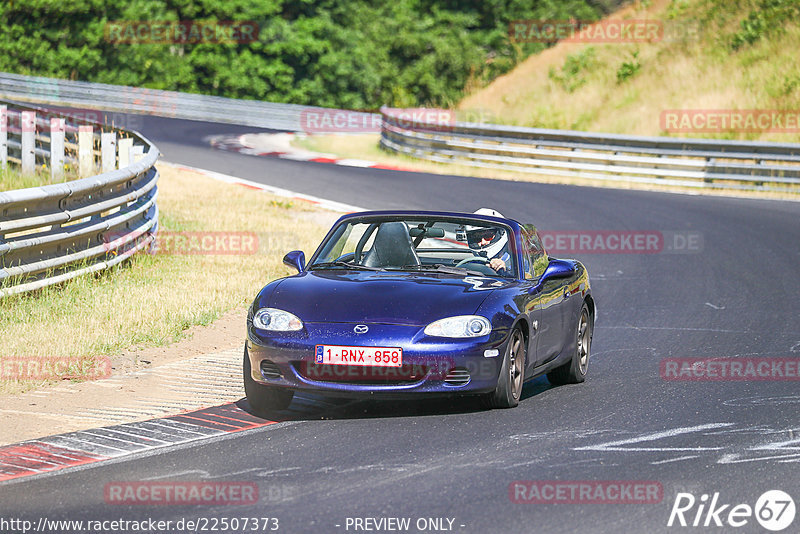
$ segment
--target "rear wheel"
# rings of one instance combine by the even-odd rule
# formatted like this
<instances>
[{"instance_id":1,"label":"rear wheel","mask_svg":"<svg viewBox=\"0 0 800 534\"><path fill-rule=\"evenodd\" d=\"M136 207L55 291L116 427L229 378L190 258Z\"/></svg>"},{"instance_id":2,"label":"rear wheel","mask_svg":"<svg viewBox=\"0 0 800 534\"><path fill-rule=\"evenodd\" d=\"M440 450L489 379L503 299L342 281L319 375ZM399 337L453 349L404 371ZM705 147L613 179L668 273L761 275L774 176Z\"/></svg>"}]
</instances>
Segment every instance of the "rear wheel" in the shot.
<instances>
[{"instance_id":1,"label":"rear wheel","mask_svg":"<svg viewBox=\"0 0 800 534\"><path fill-rule=\"evenodd\" d=\"M547 374L548 380L555 385L559 385L584 382L586 376L591 345L593 329L592 319L589 313L587 304L585 302L582 307L576 332L576 348L570 361L548 373Z\"/></svg>"},{"instance_id":2,"label":"rear wheel","mask_svg":"<svg viewBox=\"0 0 800 534\"><path fill-rule=\"evenodd\" d=\"M264 385L257 382L252 378L252 373L250 360L246 346L244 352L243 371L244 387L246 396L252 412L260 417L269 417L270 414L288 407L294 394L293 390Z\"/></svg>"},{"instance_id":3,"label":"rear wheel","mask_svg":"<svg viewBox=\"0 0 800 534\"><path fill-rule=\"evenodd\" d=\"M511 408L518 405L521 395L524 378L524 372L526 357L526 348L524 336L520 328L515 326L507 345L502 366L495 391L485 398L486 405L491 408Z\"/></svg>"}]
</instances>

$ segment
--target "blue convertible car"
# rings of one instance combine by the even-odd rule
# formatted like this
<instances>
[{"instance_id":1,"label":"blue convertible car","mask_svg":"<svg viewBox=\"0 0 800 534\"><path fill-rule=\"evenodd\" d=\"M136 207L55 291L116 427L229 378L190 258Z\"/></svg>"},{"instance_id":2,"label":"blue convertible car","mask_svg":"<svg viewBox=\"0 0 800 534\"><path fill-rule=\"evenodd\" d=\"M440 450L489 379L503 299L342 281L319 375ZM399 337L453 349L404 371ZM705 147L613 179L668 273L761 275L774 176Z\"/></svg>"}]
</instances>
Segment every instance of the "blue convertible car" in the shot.
<instances>
[{"instance_id":1,"label":"blue convertible car","mask_svg":"<svg viewBox=\"0 0 800 534\"><path fill-rule=\"evenodd\" d=\"M289 406L295 391L310 391L331 396L373 396L377 398L404 398L428 395L481 395L491 407L516 407L525 380L544 373L553 384L583 382L587 370L595 313L588 274L581 262L548 257L535 227L519 223L484 208L473 214L417 211L381 211L346 214L336 222L307 264L302 251L289 252L283 259L299 273L267 284L257 295L248 314L244 364L244 387L252 411L262 416Z\"/></svg>"}]
</instances>

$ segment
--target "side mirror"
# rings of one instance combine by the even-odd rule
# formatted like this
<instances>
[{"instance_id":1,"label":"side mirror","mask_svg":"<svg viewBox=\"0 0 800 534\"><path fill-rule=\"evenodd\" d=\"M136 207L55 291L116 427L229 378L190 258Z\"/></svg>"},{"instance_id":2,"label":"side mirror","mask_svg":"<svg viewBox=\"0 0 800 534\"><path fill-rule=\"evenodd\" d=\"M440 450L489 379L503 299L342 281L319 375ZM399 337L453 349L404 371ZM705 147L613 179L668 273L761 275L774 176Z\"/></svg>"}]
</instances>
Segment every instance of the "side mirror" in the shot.
<instances>
[{"instance_id":1,"label":"side mirror","mask_svg":"<svg viewBox=\"0 0 800 534\"><path fill-rule=\"evenodd\" d=\"M571 277L576 273L575 264L571 261L551 258L547 267L541 278L542 282L552 279Z\"/></svg>"},{"instance_id":2,"label":"side mirror","mask_svg":"<svg viewBox=\"0 0 800 534\"><path fill-rule=\"evenodd\" d=\"M295 250L290 252L285 255L283 259L283 263L288 266L296 269L299 273L303 271L305 267L305 257L304 252L299 250Z\"/></svg>"},{"instance_id":3,"label":"side mirror","mask_svg":"<svg viewBox=\"0 0 800 534\"><path fill-rule=\"evenodd\" d=\"M532 294L539 292L544 284L549 280L572 277L576 271L575 263L571 261L551 258L547 267L536 285L528 291Z\"/></svg>"}]
</instances>

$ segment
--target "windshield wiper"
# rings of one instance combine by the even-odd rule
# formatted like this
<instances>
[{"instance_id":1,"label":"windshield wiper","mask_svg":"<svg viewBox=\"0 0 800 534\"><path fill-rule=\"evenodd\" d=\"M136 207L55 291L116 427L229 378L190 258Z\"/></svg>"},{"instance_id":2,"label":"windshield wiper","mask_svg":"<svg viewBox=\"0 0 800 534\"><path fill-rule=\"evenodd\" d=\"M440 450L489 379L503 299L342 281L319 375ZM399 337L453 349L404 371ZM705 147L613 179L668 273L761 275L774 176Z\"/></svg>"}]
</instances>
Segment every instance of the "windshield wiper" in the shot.
<instances>
[{"instance_id":1,"label":"windshield wiper","mask_svg":"<svg viewBox=\"0 0 800 534\"><path fill-rule=\"evenodd\" d=\"M332 262L325 262L312 264L310 267L312 269L319 268L340 267L344 267L350 269L361 270L378 271L382 271L385 269L351 263L344 261L334 261Z\"/></svg>"},{"instance_id":2,"label":"windshield wiper","mask_svg":"<svg viewBox=\"0 0 800 534\"><path fill-rule=\"evenodd\" d=\"M432 271L460 275L467 274L484 276L483 272L468 269L461 267L447 266L440 264L419 264L421 265L412 264L410 265L404 265L400 270L409 270Z\"/></svg>"}]
</instances>

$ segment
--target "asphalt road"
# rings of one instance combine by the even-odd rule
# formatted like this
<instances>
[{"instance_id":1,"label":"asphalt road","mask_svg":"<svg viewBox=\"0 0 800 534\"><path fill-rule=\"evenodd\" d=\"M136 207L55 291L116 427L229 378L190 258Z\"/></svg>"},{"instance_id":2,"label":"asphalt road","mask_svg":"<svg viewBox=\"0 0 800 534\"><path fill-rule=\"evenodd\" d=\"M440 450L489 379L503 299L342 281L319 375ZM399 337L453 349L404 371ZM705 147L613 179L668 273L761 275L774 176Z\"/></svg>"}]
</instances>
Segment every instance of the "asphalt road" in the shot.
<instances>
[{"instance_id":1,"label":"asphalt road","mask_svg":"<svg viewBox=\"0 0 800 534\"><path fill-rule=\"evenodd\" d=\"M551 532L666 532L670 531L767 532L752 515L738 528L727 523L730 510L741 503L754 507L764 491L784 490L800 505L800 389L796 380L676 381L662 378L662 362L669 358L789 358L789 366L800 360L800 203L752 200L510 182L296 162L210 150L201 139L206 135L254 129L145 117L140 130L160 147L165 159L367 208L414 208L471 211L486 206L546 231L603 231L662 232L663 250L653 253L571 253L589 268L598 312L588 379L582 385L551 387L543 377L526 385L523 402L516 409L486 411L470 400L433 402L354 402L263 428L0 486L0 517L84 519L279 518L279 532ZM103 500L107 482L144 480L256 482L261 499L254 505L177 507L108 505ZM551 481L656 482L662 493L652 503L515 503L511 497L528 498ZM698 527L666 526L679 493L691 493L698 502L683 514L690 526L706 494ZM356 518L410 518L409 526L380 530ZM716 508L730 504L715 518L705 515L716 492ZM800 532L800 516L784 532ZM538 481L534 488L514 481ZM770 512L758 504L763 518Z\"/></svg>"}]
</instances>

